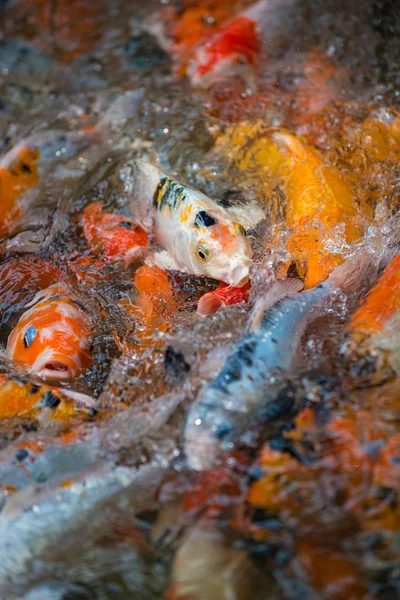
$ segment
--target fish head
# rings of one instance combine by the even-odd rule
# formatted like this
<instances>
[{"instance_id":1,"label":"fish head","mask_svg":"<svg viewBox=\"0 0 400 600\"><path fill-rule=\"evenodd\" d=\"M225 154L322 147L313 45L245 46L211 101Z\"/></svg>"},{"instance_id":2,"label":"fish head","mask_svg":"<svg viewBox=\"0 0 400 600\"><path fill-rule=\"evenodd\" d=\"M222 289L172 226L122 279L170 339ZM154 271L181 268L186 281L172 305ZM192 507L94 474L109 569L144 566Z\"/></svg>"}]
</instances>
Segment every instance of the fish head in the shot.
<instances>
[{"instance_id":1,"label":"fish head","mask_svg":"<svg viewBox=\"0 0 400 600\"><path fill-rule=\"evenodd\" d=\"M10 334L7 344L7 354L12 360L27 365L30 371L45 380L62 380L75 378L84 372L92 363L91 353L90 328L83 307L74 300L65 296L61 285L57 284L47 289L45 294L39 293L30 304L31 308L24 313Z\"/></svg>"},{"instance_id":2,"label":"fish head","mask_svg":"<svg viewBox=\"0 0 400 600\"><path fill-rule=\"evenodd\" d=\"M109 262L123 260L127 265L136 257L143 255L148 243L148 237L146 231L130 217L126 217L117 213L107 213L103 211L103 205L99 202L94 202L85 209L82 219L82 225L85 235L90 247L93 252L102 252L103 255Z\"/></svg>"},{"instance_id":3,"label":"fish head","mask_svg":"<svg viewBox=\"0 0 400 600\"><path fill-rule=\"evenodd\" d=\"M239 287L246 282L249 274L249 268L252 262L252 249L244 228L220 211L212 210L208 207L201 208L201 205L194 215L192 226L192 243L191 248L192 262L195 272L226 283L232 286Z\"/></svg>"}]
</instances>

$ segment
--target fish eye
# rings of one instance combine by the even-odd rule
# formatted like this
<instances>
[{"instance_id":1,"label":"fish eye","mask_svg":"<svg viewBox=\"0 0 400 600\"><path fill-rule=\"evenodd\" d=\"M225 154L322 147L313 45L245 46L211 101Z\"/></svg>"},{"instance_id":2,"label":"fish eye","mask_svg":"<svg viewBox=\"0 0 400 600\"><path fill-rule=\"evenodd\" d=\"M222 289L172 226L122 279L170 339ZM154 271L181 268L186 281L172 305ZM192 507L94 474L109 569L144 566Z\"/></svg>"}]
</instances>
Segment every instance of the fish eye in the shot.
<instances>
[{"instance_id":1,"label":"fish eye","mask_svg":"<svg viewBox=\"0 0 400 600\"><path fill-rule=\"evenodd\" d=\"M37 328L33 326L30 326L26 331L23 339L24 347L28 349L35 339L37 335Z\"/></svg>"},{"instance_id":2,"label":"fish eye","mask_svg":"<svg viewBox=\"0 0 400 600\"><path fill-rule=\"evenodd\" d=\"M203 261L207 261L209 257L209 251L204 245L200 244L197 247L196 253L199 259Z\"/></svg>"}]
</instances>

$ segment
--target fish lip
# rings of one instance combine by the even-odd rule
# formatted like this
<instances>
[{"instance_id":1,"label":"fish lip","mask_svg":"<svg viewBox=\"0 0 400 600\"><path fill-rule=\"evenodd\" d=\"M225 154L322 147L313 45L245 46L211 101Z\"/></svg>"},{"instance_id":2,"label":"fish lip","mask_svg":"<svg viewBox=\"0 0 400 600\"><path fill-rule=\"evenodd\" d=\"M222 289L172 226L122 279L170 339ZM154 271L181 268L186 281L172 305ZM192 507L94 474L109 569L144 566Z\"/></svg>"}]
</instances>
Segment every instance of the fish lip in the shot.
<instances>
[{"instance_id":1,"label":"fish lip","mask_svg":"<svg viewBox=\"0 0 400 600\"><path fill-rule=\"evenodd\" d=\"M59 359L51 358L46 360L41 364L30 370L33 372L39 377L44 380L69 380L75 378L75 373L73 369L63 361Z\"/></svg>"},{"instance_id":2,"label":"fish lip","mask_svg":"<svg viewBox=\"0 0 400 600\"><path fill-rule=\"evenodd\" d=\"M196 314L200 317L206 317L216 313L217 312L226 305L222 298L216 296L206 294L201 298L199 299Z\"/></svg>"},{"instance_id":3,"label":"fish lip","mask_svg":"<svg viewBox=\"0 0 400 600\"><path fill-rule=\"evenodd\" d=\"M242 287L248 281L249 273L249 268L252 261L250 261L240 265L232 269L229 273L227 278L227 282L230 286L235 287Z\"/></svg>"}]
</instances>

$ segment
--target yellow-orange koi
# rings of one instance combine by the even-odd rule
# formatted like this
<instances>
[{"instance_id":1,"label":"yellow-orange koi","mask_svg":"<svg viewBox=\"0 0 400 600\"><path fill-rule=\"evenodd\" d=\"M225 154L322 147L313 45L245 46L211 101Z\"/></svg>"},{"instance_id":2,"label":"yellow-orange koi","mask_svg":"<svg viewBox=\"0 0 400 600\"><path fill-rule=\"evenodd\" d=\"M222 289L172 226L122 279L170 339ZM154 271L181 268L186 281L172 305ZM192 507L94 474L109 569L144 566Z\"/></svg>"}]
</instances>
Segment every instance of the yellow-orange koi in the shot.
<instances>
[{"instance_id":1,"label":"yellow-orange koi","mask_svg":"<svg viewBox=\"0 0 400 600\"><path fill-rule=\"evenodd\" d=\"M371 219L372 209L362 201L357 202L356 194L350 183L343 174L327 163L317 151L287 130L277 130L271 135L279 148L287 155L288 169L285 178L284 188L286 195L286 215L285 226L293 232L288 240L287 248L291 256L291 263L295 263L298 274L304 279L305 288L313 287L326 279L334 267L344 261L343 255L339 248L334 252L327 249L327 243L333 239L337 248L339 240L344 246L362 238L366 219Z\"/></svg>"}]
</instances>

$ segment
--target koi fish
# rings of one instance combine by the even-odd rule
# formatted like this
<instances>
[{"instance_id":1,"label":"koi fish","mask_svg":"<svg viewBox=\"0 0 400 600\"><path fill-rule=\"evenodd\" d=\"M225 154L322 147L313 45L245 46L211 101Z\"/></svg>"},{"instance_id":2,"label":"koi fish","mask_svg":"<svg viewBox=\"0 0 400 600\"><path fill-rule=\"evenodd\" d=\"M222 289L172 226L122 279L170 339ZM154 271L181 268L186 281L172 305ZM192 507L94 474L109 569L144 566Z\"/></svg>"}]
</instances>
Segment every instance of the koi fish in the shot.
<instances>
[{"instance_id":1,"label":"koi fish","mask_svg":"<svg viewBox=\"0 0 400 600\"><path fill-rule=\"evenodd\" d=\"M155 265L152 267L146 264L136 270L133 283L138 293L134 305L129 298L124 298L119 301L119 305L128 315L133 317L138 326L135 330L135 337L140 340L140 346L145 347L148 343L155 344L153 333L167 332L172 316L177 312L177 304L174 298L171 286L166 275L160 268Z\"/></svg>"},{"instance_id":2,"label":"koi fish","mask_svg":"<svg viewBox=\"0 0 400 600\"><path fill-rule=\"evenodd\" d=\"M251 244L247 237L245 228L228 211L201 192L177 181L150 164L141 163L140 167L141 173L139 197L148 204L151 200L155 239L166 251L157 256L156 262L162 269L174 269L191 274L207 276L224 282L236 287L243 285L248 277L252 254Z\"/></svg>"},{"instance_id":3,"label":"koi fish","mask_svg":"<svg viewBox=\"0 0 400 600\"><path fill-rule=\"evenodd\" d=\"M55 284L36 294L32 301L26 305L26 310L9 336L6 351L9 358L15 361L29 366L30 371L45 380L56 380L77 378L92 364L91 351L91 328L86 310L83 306L69 291L63 284Z\"/></svg>"},{"instance_id":4,"label":"koi fish","mask_svg":"<svg viewBox=\"0 0 400 600\"><path fill-rule=\"evenodd\" d=\"M98 460L96 465L88 466L88 454L93 454L85 443L74 447L75 472L71 475L71 457L65 474L58 469L57 479L45 484L30 485L9 497L0 517L0 598L20 597L42 598L48 582L57 582L60 569L63 574L58 592L64 588L73 593L77 561L86 566L79 578L80 584L85 591L95 589L101 583L106 595L115 595L115 583L107 583L107 578L118 577L123 591L114 597L122 599L126 594L149 593L161 597L161 577L152 580L151 590L145 575L149 567L148 545L144 541L145 531L142 523L135 514L149 508L158 509L154 496L166 472L158 466L146 465L139 469L117 466ZM123 522L125 529L138 530L137 544L129 543L117 532ZM52 460L58 465L61 459L59 451ZM71 448L64 448L64 455L71 454ZM82 463L79 472L75 465ZM49 597L54 598L54 590Z\"/></svg>"},{"instance_id":5,"label":"koi fish","mask_svg":"<svg viewBox=\"0 0 400 600\"><path fill-rule=\"evenodd\" d=\"M239 63L243 63L255 67L258 63L260 57L262 45L262 39L257 21L261 12L267 6L267 2L263 0L250 9L229 20L219 33L218 33L197 50L192 61L188 65L187 74L193 86L207 85L212 77L220 76Z\"/></svg>"},{"instance_id":6,"label":"koi fish","mask_svg":"<svg viewBox=\"0 0 400 600\"><path fill-rule=\"evenodd\" d=\"M0 235L4 235L22 214L22 207L18 202L24 194L38 185L41 173L49 164L57 161L68 160L89 145L94 140L99 138L95 128L87 128L85 130L66 132L52 130L35 134L20 142L0 159Z\"/></svg>"},{"instance_id":7,"label":"koi fish","mask_svg":"<svg viewBox=\"0 0 400 600\"><path fill-rule=\"evenodd\" d=\"M241 303L246 303L249 297L251 285L250 282L239 288L232 287L222 283L217 289L202 295L198 302L196 314L203 317L214 314L223 307Z\"/></svg>"},{"instance_id":8,"label":"koi fish","mask_svg":"<svg viewBox=\"0 0 400 600\"><path fill-rule=\"evenodd\" d=\"M363 201L357 203L355 194L348 180L333 167L327 164L315 149L305 143L288 131L278 130L271 135L273 139L282 151L287 153L289 162L285 177L285 188L287 205L285 226L293 231L286 246L299 274L303 276L305 288L311 288L327 278L334 267L344 261L341 252L331 252L326 249L327 239L332 228L343 225L342 243L346 245L362 237L366 221L372 218L372 209ZM334 235L336 244L340 235L337 230Z\"/></svg>"},{"instance_id":9,"label":"koi fish","mask_svg":"<svg viewBox=\"0 0 400 600\"><path fill-rule=\"evenodd\" d=\"M397 313L400 309L400 255L396 255L387 267L377 283L368 294L366 298L353 316L347 328L353 333L360 333L366 335L378 334L391 329L391 320Z\"/></svg>"},{"instance_id":10,"label":"koi fish","mask_svg":"<svg viewBox=\"0 0 400 600\"><path fill-rule=\"evenodd\" d=\"M376 284L370 291L358 309L354 314L348 326L348 332L350 336L348 349L351 360L355 360L352 351L357 355L362 354L366 348L373 347L388 352L388 360L394 371L400 374L400 346L399 342L400 324L400 255L396 255L392 260L383 273Z\"/></svg>"},{"instance_id":11,"label":"koi fish","mask_svg":"<svg viewBox=\"0 0 400 600\"><path fill-rule=\"evenodd\" d=\"M247 333L227 359L215 379L204 386L189 412L185 426L186 454L190 466L197 470L208 468L220 450L230 450L247 428L251 416L259 420L264 420L280 414L282 410L276 397L276 391L271 395L270 374L276 370L286 372L290 370L295 357L296 349L307 324L315 317L316 309L320 308L333 292L343 286L348 287L365 274L369 261L365 260L360 264L349 259L346 263L336 268L326 281L314 288L298 294L304 285L299 280L289 279L273 284L267 294L256 302L248 327Z\"/></svg>"},{"instance_id":12,"label":"koi fish","mask_svg":"<svg viewBox=\"0 0 400 600\"><path fill-rule=\"evenodd\" d=\"M103 204L99 202L94 202L85 208L81 220L82 227L90 248L95 253L101 253L105 260L109 262L122 260L127 265L135 258L143 254L148 244L148 237L146 231L132 219L116 213L105 213Z\"/></svg>"},{"instance_id":13,"label":"koi fish","mask_svg":"<svg viewBox=\"0 0 400 600\"><path fill-rule=\"evenodd\" d=\"M135 92L127 92L117 97L95 126L87 125L74 131L54 130L42 131L34 133L18 143L0 159L0 235L6 233L10 227L22 214L22 207L20 202L24 194L38 185L41 175L49 170L56 163L66 162L94 143L98 143L106 131L113 127L116 123L132 117L136 113L139 102L142 96L142 90Z\"/></svg>"},{"instance_id":14,"label":"koi fish","mask_svg":"<svg viewBox=\"0 0 400 600\"><path fill-rule=\"evenodd\" d=\"M290 0L285 2L273 0L261 0L252 6L226 22L221 31L217 33L196 51L192 61L188 62L187 74L193 86L207 86L217 77L226 75L240 65L245 65L251 68L257 67L260 61L263 45L277 32L281 32L281 21L282 9L292 4Z\"/></svg>"},{"instance_id":15,"label":"koi fish","mask_svg":"<svg viewBox=\"0 0 400 600\"><path fill-rule=\"evenodd\" d=\"M34 417L39 415L43 410L50 409L49 415L52 420L67 423L75 423L78 416L86 419L91 406L90 399L82 394L77 394L81 401L77 401L67 396L69 390L64 390L57 388L44 385L39 386L27 381L0 374L0 418L26 416Z\"/></svg>"}]
</instances>

